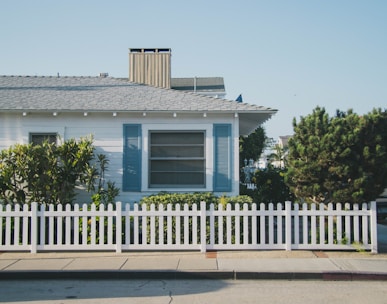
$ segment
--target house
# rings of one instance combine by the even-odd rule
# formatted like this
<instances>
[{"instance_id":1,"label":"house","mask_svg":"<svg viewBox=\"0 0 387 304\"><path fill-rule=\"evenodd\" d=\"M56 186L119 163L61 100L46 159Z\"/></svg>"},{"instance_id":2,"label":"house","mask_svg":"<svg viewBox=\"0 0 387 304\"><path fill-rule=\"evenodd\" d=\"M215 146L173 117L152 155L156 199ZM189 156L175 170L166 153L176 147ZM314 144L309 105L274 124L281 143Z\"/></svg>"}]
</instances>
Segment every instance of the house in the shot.
<instances>
[{"instance_id":1,"label":"house","mask_svg":"<svg viewBox=\"0 0 387 304\"><path fill-rule=\"evenodd\" d=\"M276 110L260 106L210 97L197 94L136 83L126 80L108 77L103 73L100 77L26 76L0 76L0 150L18 143L25 144L40 136L51 136L58 141L93 135L96 152L106 154L110 162L106 178L113 181L120 190L120 196L116 199L126 202L137 201L143 196L157 193L161 191L178 192L208 191L216 194L239 195L239 136L248 134L276 113Z\"/></svg>"}]
</instances>

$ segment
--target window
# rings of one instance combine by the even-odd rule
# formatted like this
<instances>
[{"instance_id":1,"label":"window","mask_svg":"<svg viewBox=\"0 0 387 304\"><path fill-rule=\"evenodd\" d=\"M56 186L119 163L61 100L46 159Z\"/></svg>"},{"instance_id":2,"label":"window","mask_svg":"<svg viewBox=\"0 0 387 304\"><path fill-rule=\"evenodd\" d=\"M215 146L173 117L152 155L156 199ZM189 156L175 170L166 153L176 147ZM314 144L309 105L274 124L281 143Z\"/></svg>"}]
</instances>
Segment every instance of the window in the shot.
<instances>
[{"instance_id":1,"label":"window","mask_svg":"<svg viewBox=\"0 0 387 304\"><path fill-rule=\"evenodd\" d=\"M49 143L53 143L56 144L57 140L57 134L55 133L30 133L30 143L32 143L38 145L42 144L46 139Z\"/></svg>"},{"instance_id":2,"label":"window","mask_svg":"<svg viewBox=\"0 0 387 304\"><path fill-rule=\"evenodd\" d=\"M150 131L150 138L149 176L149 187L157 188L161 187L174 188L204 188L206 177L205 170L206 166L205 151L205 131Z\"/></svg>"}]
</instances>

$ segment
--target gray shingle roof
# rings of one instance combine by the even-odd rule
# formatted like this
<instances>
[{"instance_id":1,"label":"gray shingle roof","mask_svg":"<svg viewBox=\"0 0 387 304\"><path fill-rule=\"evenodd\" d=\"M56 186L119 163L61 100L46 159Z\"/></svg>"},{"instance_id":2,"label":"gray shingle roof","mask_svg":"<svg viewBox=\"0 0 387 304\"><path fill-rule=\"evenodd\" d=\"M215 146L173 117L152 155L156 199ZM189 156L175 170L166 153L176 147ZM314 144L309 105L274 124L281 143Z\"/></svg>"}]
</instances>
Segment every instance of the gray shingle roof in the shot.
<instances>
[{"instance_id":1,"label":"gray shingle roof","mask_svg":"<svg viewBox=\"0 0 387 304\"><path fill-rule=\"evenodd\" d=\"M184 112L199 111L206 112L246 114L258 124L270 118L277 110L255 105L210 97L171 89L163 89L135 83L122 79L106 77L74 77L8 76L0 76L0 112L15 111L25 111L29 112L42 111L59 111L67 112L78 111L98 111L102 112L123 111L132 112L130 111L164 112L169 111Z\"/></svg>"}]
</instances>

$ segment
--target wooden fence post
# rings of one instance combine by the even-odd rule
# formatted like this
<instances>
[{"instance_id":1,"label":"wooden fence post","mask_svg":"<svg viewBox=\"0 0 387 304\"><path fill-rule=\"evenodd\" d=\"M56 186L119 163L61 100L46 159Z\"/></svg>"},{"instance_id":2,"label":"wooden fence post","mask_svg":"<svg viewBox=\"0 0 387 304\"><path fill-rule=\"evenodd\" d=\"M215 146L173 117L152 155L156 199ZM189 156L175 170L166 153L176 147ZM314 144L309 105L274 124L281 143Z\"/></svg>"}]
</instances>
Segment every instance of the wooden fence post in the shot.
<instances>
[{"instance_id":1,"label":"wooden fence post","mask_svg":"<svg viewBox=\"0 0 387 304\"><path fill-rule=\"evenodd\" d=\"M291 251L292 249L292 216L291 214L292 204L290 201L286 201L285 204L285 230L286 236L285 234L286 249L287 251Z\"/></svg>"},{"instance_id":2,"label":"wooden fence post","mask_svg":"<svg viewBox=\"0 0 387 304\"><path fill-rule=\"evenodd\" d=\"M38 206L36 202L32 202L31 205L31 232L30 230L31 236L31 253L35 254L36 252L37 254L37 238L38 230L37 232L38 226L38 217L37 210Z\"/></svg>"},{"instance_id":3,"label":"wooden fence post","mask_svg":"<svg viewBox=\"0 0 387 304\"><path fill-rule=\"evenodd\" d=\"M371 241L371 252L376 254L378 252L377 230L377 208L376 201L372 201L370 205L371 210L370 211L370 215Z\"/></svg>"},{"instance_id":4,"label":"wooden fence post","mask_svg":"<svg viewBox=\"0 0 387 304\"><path fill-rule=\"evenodd\" d=\"M201 252L204 253L206 252L206 247L207 243L206 236L206 202L202 201L200 203L200 236Z\"/></svg>"},{"instance_id":5,"label":"wooden fence post","mask_svg":"<svg viewBox=\"0 0 387 304\"><path fill-rule=\"evenodd\" d=\"M121 253L122 251L122 206L121 202L116 202L116 253Z\"/></svg>"}]
</instances>

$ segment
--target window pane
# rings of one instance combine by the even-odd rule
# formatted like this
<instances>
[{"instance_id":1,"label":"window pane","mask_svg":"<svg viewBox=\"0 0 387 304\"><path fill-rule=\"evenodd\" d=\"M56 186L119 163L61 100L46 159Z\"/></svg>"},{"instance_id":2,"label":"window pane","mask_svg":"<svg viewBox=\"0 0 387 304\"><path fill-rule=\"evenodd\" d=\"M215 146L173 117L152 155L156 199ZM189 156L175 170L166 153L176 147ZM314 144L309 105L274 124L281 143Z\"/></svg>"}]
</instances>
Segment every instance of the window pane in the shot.
<instances>
[{"instance_id":1,"label":"window pane","mask_svg":"<svg viewBox=\"0 0 387 304\"><path fill-rule=\"evenodd\" d=\"M192 173L177 172L173 173L153 173L151 176L151 185L154 187L168 186L179 187L202 187L205 183L205 177L204 173Z\"/></svg>"},{"instance_id":2,"label":"window pane","mask_svg":"<svg viewBox=\"0 0 387 304\"><path fill-rule=\"evenodd\" d=\"M180 160L172 161L152 160L151 163L152 172L158 172L156 171L163 172L204 172L204 161L202 160L186 160L182 161Z\"/></svg>"},{"instance_id":3,"label":"window pane","mask_svg":"<svg viewBox=\"0 0 387 304\"><path fill-rule=\"evenodd\" d=\"M57 138L57 134L55 133L30 133L30 143L36 144L37 145L41 145L44 141L48 141L50 143L56 143Z\"/></svg>"},{"instance_id":4,"label":"window pane","mask_svg":"<svg viewBox=\"0 0 387 304\"><path fill-rule=\"evenodd\" d=\"M176 133L170 132L152 132L151 141L152 144L203 144L204 140L204 133L202 132L198 133L188 132L180 132Z\"/></svg>"},{"instance_id":5,"label":"window pane","mask_svg":"<svg viewBox=\"0 0 387 304\"><path fill-rule=\"evenodd\" d=\"M202 145L200 146L152 146L151 149L151 157L204 157L204 146Z\"/></svg>"}]
</instances>

